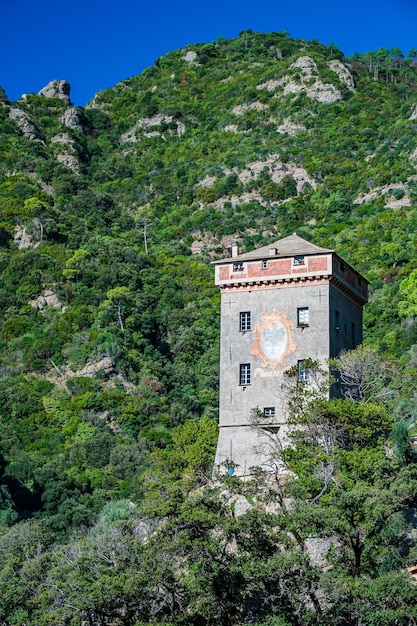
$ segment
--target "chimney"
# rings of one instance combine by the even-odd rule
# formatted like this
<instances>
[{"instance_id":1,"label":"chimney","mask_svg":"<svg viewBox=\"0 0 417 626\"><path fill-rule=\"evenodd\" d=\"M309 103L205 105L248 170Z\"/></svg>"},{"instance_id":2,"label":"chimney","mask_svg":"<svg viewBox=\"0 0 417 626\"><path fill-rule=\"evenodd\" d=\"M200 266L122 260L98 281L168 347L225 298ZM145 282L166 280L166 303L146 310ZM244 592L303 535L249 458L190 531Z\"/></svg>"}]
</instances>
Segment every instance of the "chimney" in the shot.
<instances>
[{"instance_id":1,"label":"chimney","mask_svg":"<svg viewBox=\"0 0 417 626\"><path fill-rule=\"evenodd\" d=\"M232 258L234 258L238 256L239 254L239 249L237 244L236 243L232 245Z\"/></svg>"},{"instance_id":2,"label":"chimney","mask_svg":"<svg viewBox=\"0 0 417 626\"><path fill-rule=\"evenodd\" d=\"M278 253L278 249L276 248L271 247L270 249L269 247L269 256L276 256Z\"/></svg>"}]
</instances>

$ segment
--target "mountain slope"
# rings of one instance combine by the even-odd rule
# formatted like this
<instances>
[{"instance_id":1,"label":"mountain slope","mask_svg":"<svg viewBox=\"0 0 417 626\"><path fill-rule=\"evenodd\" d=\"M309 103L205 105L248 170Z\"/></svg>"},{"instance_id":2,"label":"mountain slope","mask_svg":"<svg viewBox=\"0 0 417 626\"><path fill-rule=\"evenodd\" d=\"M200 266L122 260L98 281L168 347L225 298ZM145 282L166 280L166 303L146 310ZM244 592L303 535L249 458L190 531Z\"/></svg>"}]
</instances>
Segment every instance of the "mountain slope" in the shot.
<instances>
[{"instance_id":1,"label":"mountain slope","mask_svg":"<svg viewBox=\"0 0 417 626\"><path fill-rule=\"evenodd\" d=\"M372 281L371 301L366 312L365 338L395 355L399 362L411 368L417 328L405 305L399 310L399 301L413 301L414 283L402 283L416 267L417 192L416 181L416 63L389 52L347 59L334 47L289 38L283 33L262 34L245 32L238 39L193 45L158 59L153 67L95 96L85 109L71 107L68 83L55 80L41 92L10 103L4 93L1 102L0 227L0 353L3 438L0 445L4 461L4 516L26 516L40 511L51 519L57 531L91 521L108 497L140 497L137 478L149 462L149 451L170 444L171 428L189 418L216 417L218 372L218 301L210 261L227 253L228 246L237 241L244 250L295 232L320 245L334 248Z\"/></svg>"}]
</instances>

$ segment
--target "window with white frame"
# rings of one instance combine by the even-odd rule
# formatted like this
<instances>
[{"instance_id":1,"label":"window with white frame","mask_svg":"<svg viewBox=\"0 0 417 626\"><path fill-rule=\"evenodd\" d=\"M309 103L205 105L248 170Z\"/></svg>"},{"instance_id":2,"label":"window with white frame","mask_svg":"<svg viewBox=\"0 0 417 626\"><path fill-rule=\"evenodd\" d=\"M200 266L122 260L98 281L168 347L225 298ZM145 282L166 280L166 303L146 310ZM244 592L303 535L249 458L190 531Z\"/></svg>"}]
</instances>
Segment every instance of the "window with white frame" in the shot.
<instances>
[{"instance_id":1,"label":"window with white frame","mask_svg":"<svg viewBox=\"0 0 417 626\"><path fill-rule=\"evenodd\" d=\"M268 261L269 260L265 259L263 260L262 261L262 269L267 269L268 267Z\"/></svg>"},{"instance_id":2,"label":"window with white frame","mask_svg":"<svg viewBox=\"0 0 417 626\"><path fill-rule=\"evenodd\" d=\"M297 308L297 326L300 327L305 327L309 326L309 308L307 307L299 307L301 308Z\"/></svg>"},{"instance_id":3,"label":"window with white frame","mask_svg":"<svg viewBox=\"0 0 417 626\"><path fill-rule=\"evenodd\" d=\"M240 385L250 385L251 383L251 367L250 363L243 363L245 364L240 364Z\"/></svg>"},{"instance_id":4,"label":"window with white frame","mask_svg":"<svg viewBox=\"0 0 417 626\"><path fill-rule=\"evenodd\" d=\"M251 330L251 313L246 311L247 312L240 312L239 328L241 332L247 331Z\"/></svg>"},{"instance_id":5,"label":"window with white frame","mask_svg":"<svg viewBox=\"0 0 417 626\"><path fill-rule=\"evenodd\" d=\"M304 265L305 265L305 257L303 256L295 256L294 259L293 263L295 266Z\"/></svg>"},{"instance_id":6,"label":"window with white frame","mask_svg":"<svg viewBox=\"0 0 417 626\"><path fill-rule=\"evenodd\" d=\"M263 410L264 415L267 417L275 417L276 413L275 407L265 407Z\"/></svg>"},{"instance_id":7,"label":"window with white frame","mask_svg":"<svg viewBox=\"0 0 417 626\"><path fill-rule=\"evenodd\" d=\"M242 271L244 270L244 266L243 262L237 262L233 263L233 271L235 272Z\"/></svg>"},{"instance_id":8,"label":"window with white frame","mask_svg":"<svg viewBox=\"0 0 417 626\"><path fill-rule=\"evenodd\" d=\"M309 372L308 367L305 366L305 364L304 360L298 360L298 380L301 382L308 382L309 380Z\"/></svg>"}]
</instances>

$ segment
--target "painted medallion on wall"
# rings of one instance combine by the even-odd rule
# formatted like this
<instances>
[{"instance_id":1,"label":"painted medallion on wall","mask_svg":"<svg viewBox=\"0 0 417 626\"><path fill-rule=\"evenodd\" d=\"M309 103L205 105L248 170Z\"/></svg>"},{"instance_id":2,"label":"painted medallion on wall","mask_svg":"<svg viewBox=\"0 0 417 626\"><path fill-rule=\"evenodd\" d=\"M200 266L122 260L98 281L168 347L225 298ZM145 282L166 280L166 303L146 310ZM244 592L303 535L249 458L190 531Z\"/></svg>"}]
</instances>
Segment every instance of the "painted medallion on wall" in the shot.
<instances>
[{"instance_id":1,"label":"painted medallion on wall","mask_svg":"<svg viewBox=\"0 0 417 626\"><path fill-rule=\"evenodd\" d=\"M274 312L269 314L263 313L259 323L254 326L255 343L251 347L251 353L255 356L262 360L262 367L267 367L274 369L279 365L286 367L285 360L287 356L295 351L297 346L292 337L292 331L294 328L294 322L287 319L287 312L277 313L274 309Z\"/></svg>"}]
</instances>

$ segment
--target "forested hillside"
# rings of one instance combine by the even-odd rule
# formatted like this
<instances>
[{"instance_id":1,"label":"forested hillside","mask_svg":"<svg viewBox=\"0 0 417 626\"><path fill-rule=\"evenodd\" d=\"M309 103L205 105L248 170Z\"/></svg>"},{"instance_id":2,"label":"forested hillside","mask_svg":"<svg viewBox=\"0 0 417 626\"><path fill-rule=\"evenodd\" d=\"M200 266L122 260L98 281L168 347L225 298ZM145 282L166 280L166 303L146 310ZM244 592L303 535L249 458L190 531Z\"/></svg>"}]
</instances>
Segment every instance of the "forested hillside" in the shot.
<instances>
[{"instance_id":1,"label":"forested hillside","mask_svg":"<svg viewBox=\"0 0 417 626\"><path fill-rule=\"evenodd\" d=\"M142 73L96 95L85 108L71 106L69 83L61 79L12 103L0 92L0 504L1 564L0 623L5 625L160 624L299 626L309 624L376 625L417 623L417 592L403 569L416 561L413 529L417 471L414 449L417 352L417 51L381 50L346 59L337 46L292 39L285 32L264 34L245 31L236 39L191 45L160 58ZM365 312L365 346L342 371L363 371L368 384L362 397L326 403L295 397L293 446L282 458L294 477L269 489L261 475L249 483L209 484L217 434L219 302L211 261L228 255L233 242L246 251L295 232L322 247L334 249L371 281L370 301ZM314 561L312 544L319 539L333 544L325 559L322 542Z\"/></svg>"}]
</instances>

